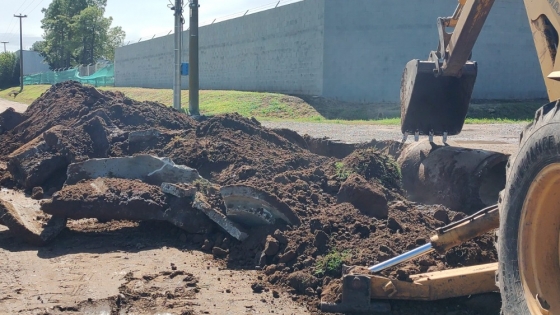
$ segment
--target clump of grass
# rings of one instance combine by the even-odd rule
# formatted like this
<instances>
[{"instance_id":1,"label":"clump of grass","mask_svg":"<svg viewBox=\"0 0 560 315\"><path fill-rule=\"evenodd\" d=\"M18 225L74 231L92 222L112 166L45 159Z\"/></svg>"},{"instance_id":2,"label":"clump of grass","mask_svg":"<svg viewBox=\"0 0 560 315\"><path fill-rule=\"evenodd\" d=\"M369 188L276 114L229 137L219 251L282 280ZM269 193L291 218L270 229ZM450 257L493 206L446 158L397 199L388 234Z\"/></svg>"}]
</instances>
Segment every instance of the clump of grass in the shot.
<instances>
[{"instance_id":1,"label":"clump of grass","mask_svg":"<svg viewBox=\"0 0 560 315\"><path fill-rule=\"evenodd\" d=\"M314 275L317 276L322 276L327 275L337 277L341 275L342 271L342 267L343 263L347 262L351 257L350 252L347 250L342 251L334 250L329 253L316 261Z\"/></svg>"},{"instance_id":2,"label":"clump of grass","mask_svg":"<svg viewBox=\"0 0 560 315\"><path fill-rule=\"evenodd\" d=\"M343 181L347 179L353 172L352 169L347 168L343 162L336 162L335 164L336 176L338 179Z\"/></svg>"}]
</instances>

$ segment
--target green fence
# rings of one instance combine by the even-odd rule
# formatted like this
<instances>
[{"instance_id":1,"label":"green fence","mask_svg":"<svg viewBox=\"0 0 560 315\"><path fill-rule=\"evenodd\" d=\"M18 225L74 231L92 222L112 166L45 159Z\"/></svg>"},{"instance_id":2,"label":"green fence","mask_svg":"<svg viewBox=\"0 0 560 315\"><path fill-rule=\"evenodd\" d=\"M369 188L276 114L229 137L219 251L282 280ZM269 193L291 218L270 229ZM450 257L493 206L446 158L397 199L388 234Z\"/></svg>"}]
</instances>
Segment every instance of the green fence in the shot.
<instances>
[{"instance_id":1,"label":"green fence","mask_svg":"<svg viewBox=\"0 0 560 315\"><path fill-rule=\"evenodd\" d=\"M59 71L50 71L32 75L24 76L24 85L53 84L70 80L77 81L83 84L87 84L95 86L114 86L114 64L108 64L91 75L87 76L80 76L77 68Z\"/></svg>"}]
</instances>

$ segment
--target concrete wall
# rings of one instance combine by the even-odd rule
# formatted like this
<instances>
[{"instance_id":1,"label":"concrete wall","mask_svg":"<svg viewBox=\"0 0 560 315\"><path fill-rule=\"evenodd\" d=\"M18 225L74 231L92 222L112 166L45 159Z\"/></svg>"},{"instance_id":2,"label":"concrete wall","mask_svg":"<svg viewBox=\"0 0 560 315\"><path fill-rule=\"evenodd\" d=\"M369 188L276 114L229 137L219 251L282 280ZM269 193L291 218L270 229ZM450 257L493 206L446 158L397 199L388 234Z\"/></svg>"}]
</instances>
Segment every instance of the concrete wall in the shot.
<instances>
[{"instance_id":1,"label":"concrete wall","mask_svg":"<svg viewBox=\"0 0 560 315\"><path fill-rule=\"evenodd\" d=\"M410 1L406 0L376 1L367 0L327 0L325 10L325 43L323 96L352 101L398 102L402 72L406 63L412 59L427 59L429 51L437 49L438 44L436 22L437 16L450 16L457 5L457 1L439 0ZM479 70L473 98L480 99L511 99L536 98L546 96L544 84L524 8L523 2L516 0L502 0L496 1L473 51L473 60L478 62Z\"/></svg>"},{"instance_id":2,"label":"concrete wall","mask_svg":"<svg viewBox=\"0 0 560 315\"><path fill-rule=\"evenodd\" d=\"M23 69L24 75L29 75L49 71L49 65L44 62L44 58L40 56L38 52L34 51L29 51L23 50L23 61L24 59ZM19 59L19 49L16 53Z\"/></svg>"},{"instance_id":3,"label":"concrete wall","mask_svg":"<svg viewBox=\"0 0 560 315\"><path fill-rule=\"evenodd\" d=\"M412 59L426 59L430 51L438 48L436 22L438 16L452 15L457 2L446 0L390 0L306 0L300 2L207 26L200 28L200 83L202 89L225 89L280 92L298 94L318 95L347 101L370 102L398 102L401 76L405 63ZM479 72L473 99L520 99L546 97L546 93L522 0L502 0L496 2L473 52L473 59L479 63ZM118 48L116 52L115 65L115 85L120 86L131 86L161 88L172 88L173 76L173 35ZM188 61L188 33L185 32L183 61ZM188 88L188 78L183 76L183 87Z\"/></svg>"},{"instance_id":4,"label":"concrete wall","mask_svg":"<svg viewBox=\"0 0 560 315\"><path fill-rule=\"evenodd\" d=\"M200 85L202 89L226 89L260 91L273 91L317 95L322 93L323 41L323 0L307 0L301 2L203 27L199 29L200 47ZM133 86L159 88L172 88L173 80L173 55L174 39L172 35L119 48L116 52L115 63L115 85L120 86ZM185 31L183 60L188 62L188 33ZM183 87L188 87L188 77L183 77Z\"/></svg>"}]
</instances>

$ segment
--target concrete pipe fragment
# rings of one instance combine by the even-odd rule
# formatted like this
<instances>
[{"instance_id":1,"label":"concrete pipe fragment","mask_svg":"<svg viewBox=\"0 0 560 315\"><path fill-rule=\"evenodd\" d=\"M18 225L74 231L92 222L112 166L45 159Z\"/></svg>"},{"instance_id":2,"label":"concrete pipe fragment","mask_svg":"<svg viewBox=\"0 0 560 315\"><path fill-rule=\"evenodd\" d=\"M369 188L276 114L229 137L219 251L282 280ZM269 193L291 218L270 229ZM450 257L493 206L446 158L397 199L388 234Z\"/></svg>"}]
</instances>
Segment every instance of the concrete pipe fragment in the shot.
<instances>
[{"instance_id":1,"label":"concrete pipe fragment","mask_svg":"<svg viewBox=\"0 0 560 315\"><path fill-rule=\"evenodd\" d=\"M402 153L398 160L402 173L402 183L409 199L418 202L429 204L441 204L455 211L470 213L480 209L497 203L499 192L505 187L505 175L508 156L504 154L496 152L463 148L446 145L440 145L426 140L409 145Z\"/></svg>"}]
</instances>

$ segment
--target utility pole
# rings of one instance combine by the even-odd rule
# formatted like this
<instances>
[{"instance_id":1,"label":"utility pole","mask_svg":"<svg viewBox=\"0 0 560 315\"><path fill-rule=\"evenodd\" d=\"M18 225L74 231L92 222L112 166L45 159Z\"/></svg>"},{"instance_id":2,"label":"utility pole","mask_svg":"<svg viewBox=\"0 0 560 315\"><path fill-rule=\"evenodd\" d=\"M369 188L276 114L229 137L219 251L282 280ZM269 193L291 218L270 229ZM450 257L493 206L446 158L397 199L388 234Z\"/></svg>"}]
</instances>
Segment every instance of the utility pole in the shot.
<instances>
[{"instance_id":1,"label":"utility pole","mask_svg":"<svg viewBox=\"0 0 560 315\"><path fill-rule=\"evenodd\" d=\"M5 41L1 41L0 44L1 42L4 46L4 52L6 52L6 44L10 42Z\"/></svg>"},{"instance_id":2,"label":"utility pole","mask_svg":"<svg viewBox=\"0 0 560 315\"><path fill-rule=\"evenodd\" d=\"M16 17L20 19L20 94L22 90L23 91L23 52L22 33L22 20L23 18L27 18L27 15L21 15L21 12L20 15L14 15L14 17Z\"/></svg>"},{"instance_id":3,"label":"utility pole","mask_svg":"<svg viewBox=\"0 0 560 315\"><path fill-rule=\"evenodd\" d=\"M175 31L174 35L175 45L174 80L173 93L173 108L179 110L181 109L181 52L182 48L181 45L182 15L183 9L182 5L184 0L175 0L175 6L171 9L174 9L175 23Z\"/></svg>"},{"instance_id":4,"label":"utility pole","mask_svg":"<svg viewBox=\"0 0 560 315\"><path fill-rule=\"evenodd\" d=\"M190 5L190 19L189 42L189 113L194 116L200 115L199 110L199 40L198 36L199 32L199 7L198 0L191 0Z\"/></svg>"}]
</instances>

